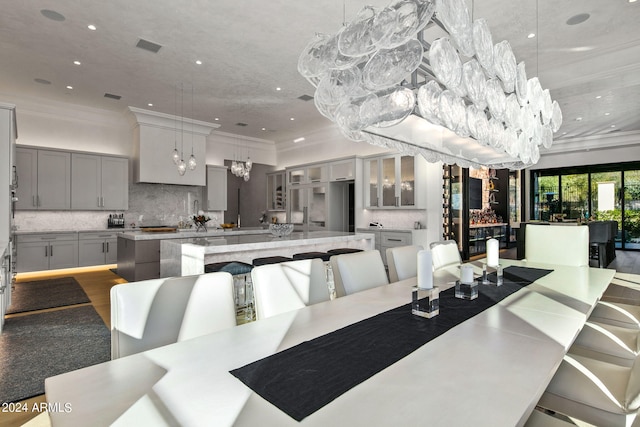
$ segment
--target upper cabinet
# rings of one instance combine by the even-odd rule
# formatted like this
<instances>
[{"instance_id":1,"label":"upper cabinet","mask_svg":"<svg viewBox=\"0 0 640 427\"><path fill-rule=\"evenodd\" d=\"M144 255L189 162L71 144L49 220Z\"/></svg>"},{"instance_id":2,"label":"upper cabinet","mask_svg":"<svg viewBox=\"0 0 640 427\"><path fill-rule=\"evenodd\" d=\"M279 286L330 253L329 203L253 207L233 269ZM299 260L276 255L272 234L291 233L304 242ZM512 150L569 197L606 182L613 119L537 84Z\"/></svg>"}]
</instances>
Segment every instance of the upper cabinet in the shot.
<instances>
[{"instance_id":1,"label":"upper cabinet","mask_svg":"<svg viewBox=\"0 0 640 427\"><path fill-rule=\"evenodd\" d=\"M78 153L72 153L71 208L77 210L128 210L128 159L124 158Z\"/></svg>"},{"instance_id":2,"label":"upper cabinet","mask_svg":"<svg viewBox=\"0 0 640 427\"><path fill-rule=\"evenodd\" d=\"M204 200L203 204L204 210L213 211L223 211L227 210L227 179L228 169L223 166L206 165L207 183L204 193Z\"/></svg>"},{"instance_id":3,"label":"upper cabinet","mask_svg":"<svg viewBox=\"0 0 640 427\"><path fill-rule=\"evenodd\" d=\"M272 211L281 211L286 209L286 173L283 171L279 171L275 172L267 173L267 210Z\"/></svg>"},{"instance_id":4,"label":"upper cabinet","mask_svg":"<svg viewBox=\"0 0 640 427\"><path fill-rule=\"evenodd\" d=\"M288 185L294 185L307 184L327 182L327 164L319 164L317 165L312 165L287 169L288 177Z\"/></svg>"},{"instance_id":5,"label":"upper cabinet","mask_svg":"<svg viewBox=\"0 0 640 427\"><path fill-rule=\"evenodd\" d=\"M425 180L420 178L426 173L426 164L423 158L399 154L397 155L378 156L364 160L365 208L399 209L424 209L425 202L419 187Z\"/></svg>"},{"instance_id":6,"label":"upper cabinet","mask_svg":"<svg viewBox=\"0 0 640 427\"><path fill-rule=\"evenodd\" d=\"M18 179L16 194L18 200L15 206L16 210L66 210L71 208L71 154L67 152L18 147L16 151L16 171Z\"/></svg>"},{"instance_id":7,"label":"upper cabinet","mask_svg":"<svg viewBox=\"0 0 640 427\"><path fill-rule=\"evenodd\" d=\"M349 180L355 180L356 162L355 158L352 159L343 160L332 162L329 165L330 175L329 180L332 182L336 181Z\"/></svg>"}]
</instances>

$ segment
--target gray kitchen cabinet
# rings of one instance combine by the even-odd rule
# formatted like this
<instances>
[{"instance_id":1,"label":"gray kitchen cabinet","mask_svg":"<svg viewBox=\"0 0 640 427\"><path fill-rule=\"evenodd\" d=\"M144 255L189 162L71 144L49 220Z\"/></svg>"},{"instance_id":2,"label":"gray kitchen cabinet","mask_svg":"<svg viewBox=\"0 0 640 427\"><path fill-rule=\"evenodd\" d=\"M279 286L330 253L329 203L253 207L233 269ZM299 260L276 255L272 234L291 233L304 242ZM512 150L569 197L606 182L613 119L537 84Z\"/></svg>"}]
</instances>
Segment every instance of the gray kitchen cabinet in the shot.
<instances>
[{"instance_id":1,"label":"gray kitchen cabinet","mask_svg":"<svg viewBox=\"0 0 640 427\"><path fill-rule=\"evenodd\" d=\"M412 245L419 245L424 248L428 248L427 235L427 229L422 229L412 230L396 229L392 230L388 229L370 228L357 228L357 232L371 233L375 235L375 249L379 251L385 265L387 265L386 252L388 248Z\"/></svg>"},{"instance_id":2,"label":"gray kitchen cabinet","mask_svg":"<svg viewBox=\"0 0 640 427\"><path fill-rule=\"evenodd\" d=\"M67 152L18 147L16 151L16 167L18 179L16 210L67 210L71 208L71 154Z\"/></svg>"},{"instance_id":3,"label":"gray kitchen cabinet","mask_svg":"<svg viewBox=\"0 0 640 427\"><path fill-rule=\"evenodd\" d=\"M128 210L128 159L124 158L80 153L72 153L71 208L78 210Z\"/></svg>"},{"instance_id":4,"label":"gray kitchen cabinet","mask_svg":"<svg viewBox=\"0 0 640 427\"><path fill-rule=\"evenodd\" d=\"M24 272L48 270L78 267L78 236L76 232L69 233L52 233L21 235L17 236L17 257L16 272Z\"/></svg>"},{"instance_id":5,"label":"gray kitchen cabinet","mask_svg":"<svg viewBox=\"0 0 640 427\"><path fill-rule=\"evenodd\" d=\"M117 239L117 266L118 275L129 281L135 281L160 278L160 240L156 239L150 240L132 240L121 237Z\"/></svg>"},{"instance_id":6,"label":"gray kitchen cabinet","mask_svg":"<svg viewBox=\"0 0 640 427\"><path fill-rule=\"evenodd\" d=\"M204 200L203 204L204 210L211 211L223 211L227 210L227 178L228 170L226 167L222 166L207 165L207 175L206 180L207 184L204 193Z\"/></svg>"},{"instance_id":7,"label":"gray kitchen cabinet","mask_svg":"<svg viewBox=\"0 0 640 427\"><path fill-rule=\"evenodd\" d=\"M207 185L204 190L204 202L202 205L206 211L227 211L227 179L228 169L224 166L219 166L207 165Z\"/></svg>"},{"instance_id":8,"label":"gray kitchen cabinet","mask_svg":"<svg viewBox=\"0 0 640 427\"><path fill-rule=\"evenodd\" d=\"M78 238L78 245L79 251L78 258L78 263L80 267L97 265L114 264L117 262L117 232L80 232Z\"/></svg>"}]
</instances>

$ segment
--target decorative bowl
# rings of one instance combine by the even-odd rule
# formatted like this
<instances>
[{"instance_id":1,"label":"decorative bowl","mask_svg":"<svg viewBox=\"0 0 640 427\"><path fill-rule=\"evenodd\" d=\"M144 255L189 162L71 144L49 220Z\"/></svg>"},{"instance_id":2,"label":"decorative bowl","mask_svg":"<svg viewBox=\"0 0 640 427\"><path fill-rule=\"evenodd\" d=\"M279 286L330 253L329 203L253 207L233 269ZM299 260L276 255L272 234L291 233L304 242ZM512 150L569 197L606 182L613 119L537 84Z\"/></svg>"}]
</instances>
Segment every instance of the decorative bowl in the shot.
<instances>
[{"instance_id":1,"label":"decorative bowl","mask_svg":"<svg viewBox=\"0 0 640 427\"><path fill-rule=\"evenodd\" d=\"M234 228L235 224L236 223L223 223L219 225L224 229L229 229Z\"/></svg>"},{"instance_id":2,"label":"decorative bowl","mask_svg":"<svg viewBox=\"0 0 640 427\"><path fill-rule=\"evenodd\" d=\"M269 230L273 236L279 237L283 237L288 235L292 232L294 228L294 224L290 223L277 223L275 224L269 224Z\"/></svg>"}]
</instances>

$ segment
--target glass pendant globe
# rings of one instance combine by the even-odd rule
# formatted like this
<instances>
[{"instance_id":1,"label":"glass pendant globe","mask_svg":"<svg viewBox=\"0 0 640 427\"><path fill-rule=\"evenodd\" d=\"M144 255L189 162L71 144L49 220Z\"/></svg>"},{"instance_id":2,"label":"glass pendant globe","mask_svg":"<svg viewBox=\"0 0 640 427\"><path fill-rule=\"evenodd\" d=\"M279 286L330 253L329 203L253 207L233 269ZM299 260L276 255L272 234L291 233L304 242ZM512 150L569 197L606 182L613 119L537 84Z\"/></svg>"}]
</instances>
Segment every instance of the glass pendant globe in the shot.
<instances>
[{"instance_id":1,"label":"glass pendant globe","mask_svg":"<svg viewBox=\"0 0 640 427\"><path fill-rule=\"evenodd\" d=\"M172 155L172 159L174 163L175 164L177 165L178 164L180 160L180 156L178 150L176 149L174 149Z\"/></svg>"},{"instance_id":2,"label":"glass pendant globe","mask_svg":"<svg viewBox=\"0 0 640 427\"><path fill-rule=\"evenodd\" d=\"M246 162L245 164L245 168L247 171L251 171L252 167L252 162L250 158L248 157Z\"/></svg>"},{"instance_id":3,"label":"glass pendant globe","mask_svg":"<svg viewBox=\"0 0 640 427\"><path fill-rule=\"evenodd\" d=\"M193 171L194 170L196 169L197 165L196 159L195 158L193 154L192 154L188 160L188 169Z\"/></svg>"},{"instance_id":4,"label":"glass pendant globe","mask_svg":"<svg viewBox=\"0 0 640 427\"><path fill-rule=\"evenodd\" d=\"M179 174L182 176L184 175L187 169L187 167L186 163L182 160L180 160L177 166Z\"/></svg>"}]
</instances>

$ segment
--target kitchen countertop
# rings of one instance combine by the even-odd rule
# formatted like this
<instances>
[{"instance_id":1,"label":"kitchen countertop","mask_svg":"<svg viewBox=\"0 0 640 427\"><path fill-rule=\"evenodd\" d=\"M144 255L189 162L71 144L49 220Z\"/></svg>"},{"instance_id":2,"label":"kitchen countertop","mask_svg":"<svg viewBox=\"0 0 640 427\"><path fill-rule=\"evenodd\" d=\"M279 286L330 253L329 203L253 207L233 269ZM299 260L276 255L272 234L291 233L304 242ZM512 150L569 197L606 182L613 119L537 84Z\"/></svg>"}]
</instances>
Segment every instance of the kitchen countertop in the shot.
<instances>
[{"instance_id":1,"label":"kitchen countertop","mask_svg":"<svg viewBox=\"0 0 640 427\"><path fill-rule=\"evenodd\" d=\"M358 226L357 231L362 232L371 232L378 231L385 232L383 231L396 232L404 232L425 231L426 233L426 228L417 229L411 228L401 228L385 227L381 228L377 227L359 227Z\"/></svg>"},{"instance_id":2,"label":"kitchen countertop","mask_svg":"<svg viewBox=\"0 0 640 427\"><path fill-rule=\"evenodd\" d=\"M94 229L72 230L51 230L29 231L22 231L18 230L13 232L13 234L18 235L48 234L71 233L86 233L93 232L91 233L100 232L125 232L129 231L140 230L137 228L104 228L100 229Z\"/></svg>"},{"instance_id":3,"label":"kitchen countertop","mask_svg":"<svg viewBox=\"0 0 640 427\"><path fill-rule=\"evenodd\" d=\"M145 232L138 229L122 233L118 237L130 240L154 240L177 239L199 238L210 237L220 237L229 235L258 234L270 234L270 230L258 227L247 227L238 229L238 228L226 230L224 229L209 229L206 231L197 231L194 229L184 229L173 232Z\"/></svg>"}]
</instances>

